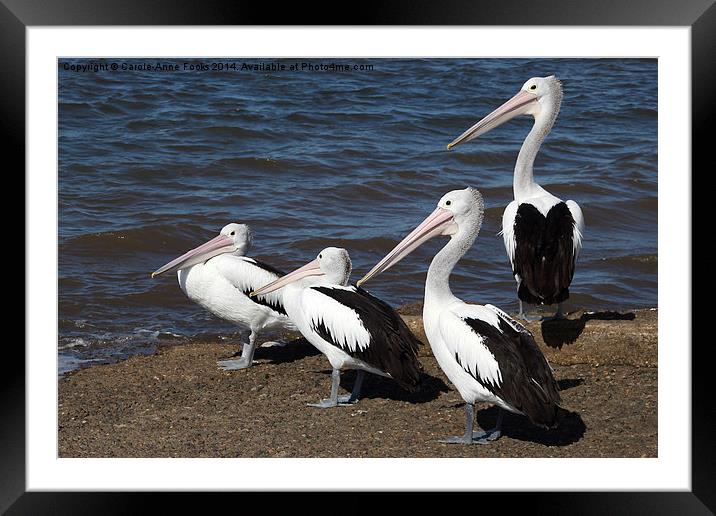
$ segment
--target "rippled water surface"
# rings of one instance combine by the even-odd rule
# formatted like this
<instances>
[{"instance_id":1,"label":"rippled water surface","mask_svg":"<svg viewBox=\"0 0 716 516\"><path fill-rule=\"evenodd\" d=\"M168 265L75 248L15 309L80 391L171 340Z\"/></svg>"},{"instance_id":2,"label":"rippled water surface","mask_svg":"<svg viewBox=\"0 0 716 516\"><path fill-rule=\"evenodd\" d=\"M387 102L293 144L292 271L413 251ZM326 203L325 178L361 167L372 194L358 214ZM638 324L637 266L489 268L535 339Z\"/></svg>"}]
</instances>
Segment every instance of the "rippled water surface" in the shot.
<instances>
[{"instance_id":1,"label":"rippled water surface","mask_svg":"<svg viewBox=\"0 0 716 516\"><path fill-rule=\"evenodd\" d=\"M657 60L614 59L338 60L341 64L373 66L368 71L241 71L241 64L270 61L234 60L236 71L183 71L184 60L158 60L150 63L179 64L180 71L71 71L63 66L87 64L86 60L59 61L59 372L152 350L157 342L180 342L188 338L239 339L237 329L203 311L185 298L172 274L151 280L148 274L169 260L213 236L228 221L250 223L254 232L253 255L287 271L303 264L328 245L347 247L353 260L355 281L430 212L444 192L470 185L482 190L488 210L480 237L453 274L453 292L465 299L496 304L511 312L517 309L515 286L499 232L502 210L512 199L512 173L518 150L533 121L522 116L475 140L447 152L445 144L510 97L532 76L555 74L564 82L562 111L535 164L536 181L556 195L579 202L588 225L567 308L609 309L655 307L657 296ZM368 285L370 290L395 306L421 300L428 260L442 243L434 240Z\"/></svg>"}]
</instances>

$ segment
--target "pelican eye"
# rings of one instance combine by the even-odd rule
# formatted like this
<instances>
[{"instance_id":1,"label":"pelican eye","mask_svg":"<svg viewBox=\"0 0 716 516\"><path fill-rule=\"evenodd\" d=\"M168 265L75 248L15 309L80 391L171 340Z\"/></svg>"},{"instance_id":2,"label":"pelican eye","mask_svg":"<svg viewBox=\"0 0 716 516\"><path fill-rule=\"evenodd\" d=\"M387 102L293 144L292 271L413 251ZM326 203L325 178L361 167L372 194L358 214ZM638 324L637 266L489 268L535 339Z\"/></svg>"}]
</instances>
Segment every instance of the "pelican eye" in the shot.
<instances>
[{"instance_id":1,"label":"pelican eye","mask_svg":"<svg viewBox=\"0 0 716 516\"><path fill-rule=\"evenodd\" d=\"M321 259L322 259L322 254L319 254L318 258Z\"/></svg>"},{"instance_id":2,"label":"pelican eye","mask_svg":"<svg viewBox=\"0 0 716 516\"><path fill-rule=\"evenodd\" d=\"M535 85L534 85L530 86L531 91L532 90L535 90L537 86Z\"/></svg>"},{"instance_id":3,"label":"pelican eye","mask_svg":"<svg viewBox=\"0 0 716 516\"><path fill-rule=\"evenodd\" d=\"M236 235L235 234L235 231L233 231L229 234L232 236Z\"/></svg>"},{"instance_id":4,"label":"pelican eye","mask_svg":"<svg viewBox=\"0 0 716 516\"><path fill-rule=\"evenodd\" d=\"M446 206L450 206L451 205L451 201L449 200L448 199L445 203Z\"/></svg>"}]
</instances>

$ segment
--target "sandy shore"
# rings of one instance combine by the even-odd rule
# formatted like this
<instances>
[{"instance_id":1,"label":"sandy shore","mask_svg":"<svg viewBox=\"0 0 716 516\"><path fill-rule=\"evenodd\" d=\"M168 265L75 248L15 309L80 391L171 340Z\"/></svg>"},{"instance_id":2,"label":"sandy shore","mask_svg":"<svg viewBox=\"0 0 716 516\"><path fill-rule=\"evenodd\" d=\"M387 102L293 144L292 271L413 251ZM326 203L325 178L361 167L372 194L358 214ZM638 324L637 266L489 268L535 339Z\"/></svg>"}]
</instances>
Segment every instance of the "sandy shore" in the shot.
<instances>
[{"instance_id":1,"label":"sandy shore","mask_svg":"<svg viewBox=\"0 0 716 516\"><path fill-rule=\"evenodd\" d=\"M368 375L363 389L364 397L354 406L320 410L305 405L329 394L330 368L327 360L302 338L284 347L263 347L256 351L257 364L248 370L232 372L218 371L215 361L234 355L239 345L198 342L163 348L151 356L137 356L116 364L92 366L59 379L59 453L61 457L657 457L657 310L641 310L621 313L571 314L569 320L528 324L556 372L562 391L564 414L559 428L549 431L533 427L524 417L506 415L501 439L487 446L448 445L437 442L440 438L461 433L464 428L464 403L437 365L427 344L421 350L420 358L427 374L422 391L415 394L404 393L390 380ZM414 333L425 342L418 306L408 306L400 310ZM478 407L477 422L486 429L495 424L496 409L487 405ZM342 387L350 391L355 373L344 373Z\"/></svg>"}]
</instances>

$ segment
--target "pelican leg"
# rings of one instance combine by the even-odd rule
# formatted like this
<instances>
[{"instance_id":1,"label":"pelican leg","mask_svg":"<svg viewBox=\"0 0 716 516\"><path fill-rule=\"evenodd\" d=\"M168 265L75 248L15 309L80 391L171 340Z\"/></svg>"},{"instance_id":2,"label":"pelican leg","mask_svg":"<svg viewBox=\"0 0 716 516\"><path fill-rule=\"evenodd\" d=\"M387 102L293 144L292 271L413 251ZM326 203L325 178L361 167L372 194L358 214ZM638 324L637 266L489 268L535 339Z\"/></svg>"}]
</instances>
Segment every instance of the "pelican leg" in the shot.
<instances>
[{"instance_id":1,"label":"pelican leg","mask_svg":"<svg viewBox=\"0 0 716 516\"><path fill-rule=\"evenodd\" d=\"M471 403L466 403L466 428L464 436L452 436L438 441L442 443L453 444L470 444L473 442L474 410L474 405Z\"/></svg>"},{"instance_id":2,"label":"pelican leg","mask_svg":"<svg viewBox=\"0 0 716 516\"><path fill-rule=\"evenodd\" d=\"M243 345L241 358L236 360L225 360L217 361L218 369L227 370L238 370L250 367L252 365L256 344L255 346L256 332L251 330L248 343Z\"/></svg>"},{"instance_id":3,"label":"pelican leg","mask_svg":"<svg viewBox=\"0 0 716 516\"><path fill-rule=\"evenodd\" d=\"M498 439L501 435L501 428L503 416L503 411L498 408L498 417L496 427L488 431L473 431L474 425L474 405L470 403L466 403L466 429L464 435L451 437L441 440L439 442L451 444L487 444Z\"/></svg>"},{"instance_id":4,"label":"pelican leg","mask_svg":"<svg viewBox=\"0 0 716 516\"><path fill-rule=\"evenodd\" d=\"M557 309L555 315L541 319L544 321L549 321L562 319L566 318L566 317L563 311L563 303L559 303L557 307Z\"/></svg>"},{"instance_id":5,"label":"pelican leg","mask_svg":"<svg viewBox=\"0 0 716 516\"><path fill-rule=\"evenodd\" d=\"M555 316L556 317L562 318L566 316L565 315L563 311L563 303L559 302L561 303L558 303L557 310Z\"/></svg>"},{"instance_id":6,"label":"pelican leg","mask_svg":"<svg viewBox=\"0 0 716 516\"><path fill-rule=\"evenodd\" d=\"M306 405L319 408L326 408L335 407L342 404L339 399L338 392L340 381L340 375L341 373L339 369L333 369L332 374L331 393L330 398L323 399L316 403L309 403Z\"/></svg>"},{"instance_id":7,"label":"pelican leg","mask_svg":"<svg viewBox=\"0 0 716 516\"><path fill-rule=\"evenodd\" d=\"M536 315L528 315L524 312L524 308L522 305L522 299L517 299L520 303L520 313L516 315L518 317L524 321L539 321L540 317Z\"/></svg>"},{"instance_id":8,"label":"pelican leg","mask_svg":"<svg viewBox=\"0 0 716 516\"><path fill-rule=\"evenodd\" d=\"M364 371L359 369L357 372L355 382L351 394L347 397L343 396L339 397L339 402L350 404L357 402L360 396L363 381L365 373Z\"/></svg>"},{"instance_id":9,"label":"pelican leg","mask_svg":"<svg viewBox=\"0 0 716 516\"><path fill-rule=\"evenodd\" d=\"M535 321L540 320L540 317L536 316L531 316L524 313L523 307L523 303L521 299L518 299L519 303L519 312L518 317L525 321Z\"/></svg>"},{"instance_id":10,"label":"pelican leg","mask_svg":"<svg viewBox=\"0 0 716 516\"><path fill-rule=\"evenodd\" d=\"M503 418L504 412L501 408L497 408L498 412L498 416L497 420L496 425L493 429L483 432L477 432L473 433L472 442L476 444L487 444L498 439L501 435L501 429Z\"/></svg>"}]
</instances>

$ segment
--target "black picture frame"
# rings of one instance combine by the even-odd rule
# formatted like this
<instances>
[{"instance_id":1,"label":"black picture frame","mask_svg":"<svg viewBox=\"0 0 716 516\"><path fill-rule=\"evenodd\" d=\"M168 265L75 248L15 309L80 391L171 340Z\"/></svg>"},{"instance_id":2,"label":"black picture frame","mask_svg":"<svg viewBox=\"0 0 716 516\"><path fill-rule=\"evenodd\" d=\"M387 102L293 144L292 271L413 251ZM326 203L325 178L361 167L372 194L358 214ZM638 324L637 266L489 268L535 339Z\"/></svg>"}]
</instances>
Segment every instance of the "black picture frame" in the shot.
<instances>
[{"instance_id":1,"label":"black picture frame","mask_svg":"<svg viewBox=\"0 0 716 516\"><path fill-rule=\"evenodd\" d=\"M669 0L573 1L532 1L504 0L488 2L475 0L374 2L351 4L320 2L285 4L228 1L198 2L191 0L52 0L0 0L0 110L6 133L1 142L4 158L15 157L19 168L25 166L25 30L31 26L134 25L354 25L427 25L674 26L691 27L692 133L692 170L702 164L714 168L707 128L713 127L716 71L716 6L713 0L693 0L674 2ZM708 355L711 343L697 344L692 331L692 492L668 492L510 493L510 513L520 507L533 513L567 514L713 514L716 510L716 440ZM145 512L154 501L162 504L163 513L186 506L185 493L49 493L25 492L25 352L21 347L6 345L3 351L4 365L0 380L0 511L9 514L80 514ZM333 508L345 512L363 512L374 506L375 493L348 493ZM454 501L474 508L478 503L485 510L497 510L504 494L460 494ZM267 503L263 494L226 494L216 497L202 496L203 509L241 497L245 508ZM316 507L315 498L298 492L283 500L295 510L303 505ZM403 512L424 505L423 495L412 493L400 501ZM684 171L684 180L693 180L696 174ZM671 344L688 345L689 334L686 328L684 342ZM698 320L698 312L693 311L690 320ZM271 497L272 513L278 500ZM684 300L685 306L691 306L691 300Z\"/></svg>"}]
</instances>

